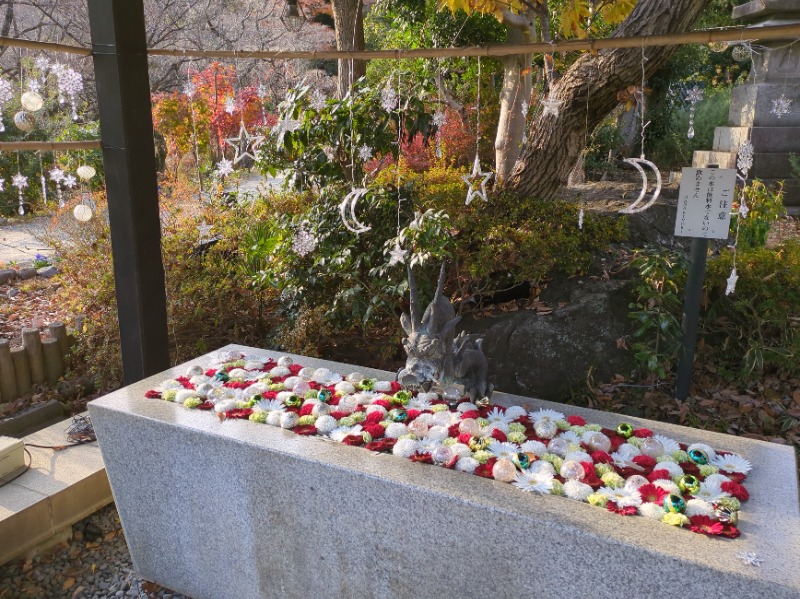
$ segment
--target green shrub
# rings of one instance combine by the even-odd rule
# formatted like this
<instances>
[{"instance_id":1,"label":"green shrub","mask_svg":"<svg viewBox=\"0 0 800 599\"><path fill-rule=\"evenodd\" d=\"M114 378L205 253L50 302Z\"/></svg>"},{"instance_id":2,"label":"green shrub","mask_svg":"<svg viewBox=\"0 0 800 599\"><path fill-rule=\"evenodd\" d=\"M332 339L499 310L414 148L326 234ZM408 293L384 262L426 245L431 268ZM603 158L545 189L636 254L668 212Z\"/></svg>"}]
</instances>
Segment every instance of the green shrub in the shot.
<instances>
[{"instance_id":1,"label":"green shrub","mask_svg":"<svg viewBox=\"0 0 800 599\"><path fill-rule=\"evenodd\" d=\"M766 245L769 232L774 221L785 214L783 203L783 183L779 182L774 188L769 187L759 180L754 180L742 190L749 210L746 217L740 220L732 219L731 229L733 234L737 236L737 246L741 249L760 248Z\"/></svg>"}]
</instances>

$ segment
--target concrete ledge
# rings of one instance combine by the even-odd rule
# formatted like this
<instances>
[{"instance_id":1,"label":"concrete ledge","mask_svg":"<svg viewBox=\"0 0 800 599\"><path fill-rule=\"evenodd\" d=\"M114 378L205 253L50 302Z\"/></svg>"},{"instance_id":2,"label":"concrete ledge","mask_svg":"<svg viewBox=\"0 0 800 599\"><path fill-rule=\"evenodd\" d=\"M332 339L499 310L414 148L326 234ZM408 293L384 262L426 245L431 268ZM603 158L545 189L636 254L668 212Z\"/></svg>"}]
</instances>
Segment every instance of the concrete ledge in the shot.
<instances>
[{"instance_id":1,"label":"concrete ledge","mask_svg":"<svg viewBox=\"0 0 800 599\"><path fill-rule=\"evenodd\" d=\"M61 403L54 399L43 403L36 404L10 417L0 420L0 435L10 436L20 438L32 433L45 427L60 422L64 416L64 409Z\"/></svg>"},{"instance_id":2,"label":"concrete ledge","mask_svg":"<svg viewBox=\"0 0 800 599\"><path fill-rule=\"evenodd\" d=\"M48 540L76 522L111 502L112 498L100 451L95 442L59 451L47 449L28 447L32 459L31 468L19 478L0 489L0 564L25 555L29 551ZM25 444L54 445L66 444L66 430L70 423L70 418L24 438Z\"/></svg>"},{"instance_id":3,"label":"concrete ledge","mask_svg":"<svg viewBox=\"0 0 800 599\"><path fill-rule=\"evenodd\" d=\"M684 442L702 441L741 454L755 464L747 485L752 496L741 515L739 540L711 539L639 517L626 518L564 498L523 493L509 485L302 435L240 420L221 422L208 413L191 411L171 403L144 398L144 392L169 377L185 373L185 365L91 402L90 407L133 561L139 575L197 599L280 597L620 597L653 597L676 592L689 597L799 597L800 522L794 452L789 447L626 417L633 426L645 426ZM295 356L300 364L387 378L389 373ZM562 405L498 393L497 403L565 409ZM607 426L618 423L617 415L570 407L568 411ZM759 568L742 563L739 552L754 552L764 561ZM229 345L225 348L277 357L276 353ZM207 358L189 362L207 365Z\"/></svg>"}]
</instances>

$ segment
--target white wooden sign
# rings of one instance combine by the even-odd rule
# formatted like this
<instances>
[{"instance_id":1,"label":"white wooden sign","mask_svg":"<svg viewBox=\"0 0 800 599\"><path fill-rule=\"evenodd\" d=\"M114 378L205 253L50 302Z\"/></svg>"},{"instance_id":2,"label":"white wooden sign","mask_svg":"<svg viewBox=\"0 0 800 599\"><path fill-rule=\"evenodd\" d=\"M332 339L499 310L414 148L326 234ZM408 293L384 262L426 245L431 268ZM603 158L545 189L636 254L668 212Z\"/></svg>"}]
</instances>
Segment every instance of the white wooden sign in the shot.
<instances>
[{"instance_id":1,"label":"white wooden sign","mask_svg":"<svg viewBox=\"0 0 800 599\"><path fill-rule=\"evenodd\" d=\"M727 239L728 235L736 180L736 169L683 168L675 228L675 236L717 239Z\"/></svg>"}]
</instances>

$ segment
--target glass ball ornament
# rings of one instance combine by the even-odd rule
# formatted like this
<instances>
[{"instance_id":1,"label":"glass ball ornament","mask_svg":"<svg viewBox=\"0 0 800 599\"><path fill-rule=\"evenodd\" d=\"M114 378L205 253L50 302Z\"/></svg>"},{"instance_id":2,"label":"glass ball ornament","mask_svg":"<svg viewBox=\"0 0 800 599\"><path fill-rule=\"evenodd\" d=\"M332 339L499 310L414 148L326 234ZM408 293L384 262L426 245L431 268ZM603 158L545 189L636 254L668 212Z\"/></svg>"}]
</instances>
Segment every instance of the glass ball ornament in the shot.
<instances>
[{"instance_id":1,"label":"glass ball ornament","mask_svg":"<svg viewBox=\"0 0 800 599\"><path fill-rule=\"evenodd\" d=\"M365 391L371 391L374 387L375 382L371 379L365 378L358 382L358 386Z\"/></svg>"},{"instance_id":2,"label":"glass ball ornament","mask_svg":"<svg viewBox=\"0 0 800 599\"><path fill-rule=\"evenodd\" d=\"M450 402L458 401L461 397L461 392L457 387L451 386L443 389L442 395L444 400Z\"/></svg>"},{"instance_id":3,"label":"glass ball ornament","mask_svg":"<svg viewBox=\"0 0 800 599\"><path fill-rule=\"evenodd\" d=\"M686 508L686 504L683 498L678 495L673 494L669 494L664 498L663 503L663 507L667 512L674 513L683 513Z\"/></svg>"},{"instance_id":4,"label":"glass ball ornament","mask_svg":"<svg viewBox=\"0 0 800 599\"><path fill-rule=\"evenodd\" d=\"M520 452L513 455L511 459L514 464L519 468L523 470L528 469L532 462L531 458L529 454L524 452Z\"/></svg>"},{"instance_id":5,"label":"glass ball ornament","mask_svg":"<svg viewBox=\"0 0 800 599\"><path fill-rule=\"evenodd\" d=\"M358 383L362 380L366 378L364 374L359 372L353 372L346 377L346 380L352 383Z\"/></svg>"},{"instance_id":6,"label":"glass ball ornament","mask_svg":"<svg viewBox=\"0 0 800 599\"><path fill-rule=\"evenodd\" d=\"M472 451L478 451L487 449L493 440L492 438L482 437L473 437L468 444Z\"/></svg>"},{"instance_id":7,"label":"glass ball ornament","mask_svg":"<svg viewBox=\"0 0 800 599\"><path fill-rule=\"evenodd\" d=\"M611 448L611 440L604 434L599 432L595 432L588 436L585 444L593 451L598 451L609 452Z\"/></svg>"},{"instance_id":8,"label":"glass ball ornament","mask_svg":"<svg viewBox=\"0 0 800 599\"><path fill-rule=\"evenodd\" d=\"M569 460L563 463L560 469L560 475L565 479L581 481L585 476L585 471L582 465L576 461Z\"/></svg>"},{"instance_id":9,"label":"glass ball ornament","mask_svg":"<svg viewBox=\"0 0 800 599\"><path fill-rule=\"evenodd\" d=\"M316 403L312 408L311 414L318 417L331 414L331 409L329 405L324 403Z\"/></svg>"},{"instance_id":10,"label":"glass ball ornament","mask_svg":"<svg viewBox=\"0 0 800 599\"><path fill-rule=\"evenodd\" d=\"M620 423L616 430L619 435L627 439L633 435L634 431L633 427L627 423Z\"/></svg>"},{"instance_id":11,"label":"glass ball ornament","mask_svg":"<svg viewBox=\"0 0 800 599\"><path fill-rule=\"evenodd\" d=\"M687 474L682 476L677 483L679 488L682 492L687 493L694 495L700 490L700 481L696 476Z\"/></svg>"},{"instance_id":12,"label":"glass ball ornament","mask_svg":"<svg viewBox=\"0 0 800 599\"><path fill-rule=\"evenodd\" d=\"M714 513L717 519L723 524L728 523L734 526L738 525L738 512L727 507L721 506L716 509Z\"/></svg>"},{"instance_id":13,"label":"glass ball ornament","mask_svg":"<svg viewBox=\"0 0 800 599\"><path fill-rule=\"evenodd\" d=\"M284 400L284 404L289 407L299 407L303 404L303 400L298 394L293 394Z\"/></svg>"},{"instance_id":14,"label":"glass ball ornament","mask_svg":"<svg viewBox=\"0 0 800 599\"><path fill-rule=\"evenodd\" d=\"M278 360L278 365L280 366L287 367L293 366L294 362L292 358L288 356L281 356ZM89 178L95 174L93 172L92 174Z\"/></svg>"},{"instance_id":15,"label":"glass ball ornament","mask_svg":"<svg viewBox=\"0 0 800 599\"><path fill-rule=\"evenodd\" d=\"M96 170L92 167L88 165L81 165L76 171L76 173L81 180L85 181L89 180L96 175Z\"/></svg>"},{"instance_id":16,"label":"glass ball ornament","mask_svg":"<svg viewBox=\"0 0 800 599\"><path fill-rule=\"evenodd\" d=\"M24 92L21 97L21 105L24 110L31 112L36 112L42 109L44 105L44 99L38 92L30 91Z\"/></svg>"},{"instance_id":17,"label":"glass ball ornament","mask_svg":"<svg viewBox=\"0 0 800 599\"><path fill-rule=\"evenodd\" d=\"M302 379L296 383L292 388L293 393L298 395L303 396L311 389L310 385L306 381Z\"/></svg>"},{"instance_id":18,"label":"glass ball ornament","mask_svg":"<svg viewBox=\"0 0 800 599\"><path fill-rule=\"evenodd\" d=\"M298 376L307 381L313 379L314 369L310 367L304 367L298 372Z\"/></svg>"},{"instance_id":19,"label":"glass ball ornament","mask_svg":"<svg viewBox=\"0 0 800 599\"><path fill-rule=\"evenodd\" d=\"M665 452L663 444L658 440L652 437L648 437L641 442L640 450L643 454L653 458L657 458L663 455Z\"/></svg>"},{"instance_id":20,"label":"glass ball ornament","mask_svg":"<svg viewBox=\"0 0 800 599\"><path fill-rule=\"evenodd\" d=\"M320 389L317 394L317 398L319 402L328 403L332 398L332 394L330 390L326 389Z\"/></svg>"},{"instance_id":21,"label":"glass ball ornament","mask_svg":"<svg viewBox=\"0 0 800 599\"><path fill-rule=\"evenodd\" d=\"M644 485L651 483L648 479L643 476L639 475L632 475L626 480L625 484L625 488L631 490L637 490Z\"/></svg>"},{"instance_id":22,"label":"glass ball ornament","mask_svg":"<svg viewBox=\"0 0 800 599\"><path fill-rule=\"evenodd\" d=\"M429 430L429 426L419 419L414 419L408 426L410 432L414 434L419 438L423 438L427 435Z\"/></svg>"},{"instance_id":23,"label":"glass ball ornament","mask_svg":"<svg viewBox=\"0 0 800 599\"><path fill-rule=\"evenodd\" d=\"M388 418L394 422L405 422L408 418L407 411L403 408L396 408L388 411Z\"/></svg>"},{"instance_id":24,"label":"glass ball ornament","mask_svg":"<svg viewBox=\"0 0 800 599\"><path fill-rule=\"evenodd\" d=\"M492 469L492 474L495 480L503 482L511 482L516 478L517 470L511 459L503 458L496 461Z\"/></svg>"},{"instance_id":25,"label":"glass ball ornament","mask_svg":"<svg viewBox=\"0 0 800 599\"><path fill-rule=\"evenodd\" d=\"M750 49L743 45L736 45L732 51L732 57L735 61L740 62L748 62L751 58L751 53Z\"/></svg>"},{"instance_id":26,"label":"glass ball ornament","mask_svg":"<svg viewBox=\"0 0 800 599\"><path fill-rule=\"evenodd\" d=\"M36 124L35 117L30 113L23 111L19 111L14 115L13 119L16 127L21 131L25 133L29 133L34 129Z\"/></svg>"},{"instance_id":27,"label":"glass ball ornament","mask_svg":"<svg viewBox=\"0 0 800 599\"><path fill-rule=\"evenodd\" d=\"M704 465L708 464L709 460L708 456L705 451L698 449L691 449L688 453L690 460L696 464L700 465Z\"/></svg>"},{"instance_id":28,"label":"glass ball ornament","mask_svg":"<svg viewBox=\"0 0 800 599\"><path fill-rule=\"evenodd\" d=\"M569 446L569 442L564 438L558 437L550 441L547 446L547 452L555 454L564 457L568 450Z\"/></svg>"},{"instance_id":29,"label":"glass ball ornament","mask_svg":"<svg viewBox=\"0 0 800 599\"><path fill-rule=\"evenodd\" d=\"M459 425L459 432L473 436L479 435L480 430L480 426L476 420L471 418L466 418L461 421Z\"/></svg>"},{"instance_id":30,"label":"glass ball ornament","mask_svg":"<svg viewBox=\"0 0 800 599\"><path fill-rule=\"evenodd\" d=\"M74 207L73 214L74 218L80 222L88 222L92 217L92 211L90 207L83 204L80 204Z\"/></svg>"},{"instance_id":31,"label":"glass ball ornament","mask_svg":"<svg viewBox=\"0 0 800 599\"><path fill-rule=\"evenodd\" d=\"M199 397L204 398L209 396L213 392L214 388L210 383L203 383L198 385L195 390Z\"/></svg>"},{"instance_id":32,"label":"glass ball ornament","mask_svg":"<svg viewBox=\"0 0 800 599\"><path fill-rule=\"evenodd\" d=\"M453 458L454 454L450 447L441 445L433 449L431 453L431 457L434 463L438 465L443 465L448 463Z\"/></svg>"},{"instance_id":33,"label":"glass ball ornament","mask_svg":"<svg viewBox=\"0 0 800 599\"><path fill-rule=\"evenodd\" d=\"M558 427L551 419L542 419L534 425L534 432L539 438L548 439L552 439L558 432Z\"/></svg>"}]
</instances>

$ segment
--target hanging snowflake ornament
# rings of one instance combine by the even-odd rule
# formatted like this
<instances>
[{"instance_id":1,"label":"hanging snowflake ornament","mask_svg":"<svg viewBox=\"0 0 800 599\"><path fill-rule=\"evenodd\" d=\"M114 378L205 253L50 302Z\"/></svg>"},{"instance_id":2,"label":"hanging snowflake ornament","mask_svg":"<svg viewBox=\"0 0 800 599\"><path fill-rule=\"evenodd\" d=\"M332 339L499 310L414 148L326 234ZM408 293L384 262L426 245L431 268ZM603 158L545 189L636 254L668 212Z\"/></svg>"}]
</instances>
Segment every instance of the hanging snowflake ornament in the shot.
<instances>
[{"instance_id":1,"label":"hanging snowflake ornament","mask_svg":"<svg viewBox=\"0 0 800 599\"><path fill-rule=\"evenodd\" d=\"M792 99L788 98L785 94L782 94L781 97L776 99L772 101L772 105L771 114L775 115L779 120L783 116L791 112Z\"/></svg>"},{"instance_id":2,"label":"hanging snowflake ornament","mask_svg":"<svg viewBox=\"0 0 800 599\"><path fill-rule=\"evenodd\" d=\"M0 78L0 132L5 132L5 126L2 119L2 112L4 105L10 101L13 97L13 88L11 83L7 79Z\"/></svg>"},{"instance_id":3,"label":"hanging snowflake ornament","mask_svg":"<svg viewBox=\"0 0 800 599\"><path fill-rule=\"evenodd\" d=\"M372 159L373 155L373 150L369 145L363 144L358 150L358 156L362 161L366 162Z\"/></svg>"},{"instance_id":4,"label":"hanging snowflake ornament","mask_svg":"<svg viewBox=\"0 0 800 599\"><path fill-rule=\"evenodd\" d=\"M584 219L584 209L580 207L578 218L578 226L581 231L583 229Z\"/></svg>"},{"instance_id":5,"label":"hanging snowflake ornament","mask_svg":"<svg viewBox=\"0 0 800 599\"><path fill-rule=\"evenodd\" d=\"M75 188L77 184L77 179L73 174L69 174L64 177L63 182L64 186L69 189Z\"/></svg>"},{"instance_id":6,"label":"hanging snowflake ornament","mask_svg":"<svg viewBox=\"0 0 800 599\"><path fill-rule=\"evenodd\" d=\"M243 121L241 121L238 137L226 138L224 142L233 147L235 151L235 155L233 160L233 164L237 164L246 157L256 160L256 151L264 141L264 136L258 135L251 135L247 130Z\"/></svg>"},{"instance_id":7,"label":"hanging snowflake ornament","mask_svg":"<svg viewBox=\"0 0 800 599\"><path fill-rule=\"evenodd\" d=\"M560 108L563 103L563 101L557 99L552 97L550 94L547 98L543 98L541 102L544 108L543 112L543 116L552 115L557 118L560 114Z\"/></svg>"},{"instance_id":8,"label":"hanging snowflake ornament","mask_svg":"<svg viewBox=\"0 0 800 599\"><path fill-rule=\"evenodd\" d=\"M325 107L326 103L326 97L322 92L318 90L314 90L311 95L310 100L310 105L314 110L319 111Z\"/></svg>"},{"instance_id":9,"label":"hanging snowflake ornament","mask_svg":"<svg viewBox=\"0 0 800 599\"><path fill-rule=\"evenodd\" d=\"M304 257L313 252L316 248L318 244L318 240L310 230L308 221L304 221L295 233L292 242L292 248L295 253L302 257Z\"/></svg>"},{"instance_id":10,"label":"hanging snowflake ornament","mask_svg":"<svg viewBox=\"0 0 800 599\"><path fill-rule=\"evenodd\" d=\"M381 93L381 105L384 110L388 112L392 112L399 109L399 97L395 88L390 86L383 89Z\"/></svg>"},{"instance_id":11,"label":"hanging snowflake ornament","mask_svg":"<svg viewBox=\"0 0 800 599\"><path fill-rule=\"evenodd\" d=\"M526 118L528 114L530 106L528 102L524 100L521 104L521 112L523 117Z\"/></svg>"},{"instance_id":12,"label":"hanging snowflake ornament","mask_svg":"<svg viewBox=\"0 0 800 599\"><path fill-rule=\"evenodd\" d=\"M25 215L24 205L23 190L28 187L28 178L19 172L12 177L12 185L17 188L18 192L18 197L19 201L18 210L19 215Z\"/></svg>"},{"instance_id":13,"label":"hanging snowflake ornament","mask_svg":"<svg viewBox=\"0 0 800 599\"><path fill-rule=\"evenodd\" d=\"M226 113L231 115L235 113L236 109L236 101L234 97L228 96L224 101L224 110Z\"/></svg>"},{"instance_id":14,"label":"hanging snowflake ornament","mask_svg":"<svg viewBox=\"0 0 800 599\"><path fill-rule=\"evenodd\" d=\"M726 282L727 283L726 287L725 296L732 294L735 290L738 279L737 269L734 267L732 270L730 275Z\"/></svg>"},{"instance_id":15,"label":"hanging snowflake ornament","mask_svg":"<svg viewBox=\"0 0 800 599\"><path fill-rule=\"evenodd\" d=\"M486 202L488 201L486 185L492 176L492 172L481 172L480 161L478 154L476 153L472 171L469 175L462 176L462 179L468 186L465 205L469 205L474 199L479 198Z\"/></svg>"},{"instance_id":16,"label":"hanging snowflake ornament","mask_svg":"<svg viewBox=\"0 0 800 599\"><path fill-rule=\"evenodd\" d=\"M64 171L57 166L49 171L49 178L55 183L56 187L59 208L63 208L64 204L62 185L66 177Z\"/></svg>"},{"instance_id":17,"label":"hanging snowflake ornament","mask_svg":"<svg viewBox=\"0 0 800 599\"><path fill-rule=\"evenodd\" d=\"M689 128L687 132L687 138L693 139L695 135L694 125L696 112L696 105L701 102L704 96L704 91L698 86L696 85L688 91L686 98L690 105L689 116Z\"/></svg>"},{"instance_id":18,"label":"hanging snowflake ornament","mask_svg":"<svg viewBox=\"0 0 800 599\"><path fill-rule=\"evenodd\" d=\"M740 146L738 150L737 165L738 170L741 172L740 178L745 181L748 177L748 174L753 165L753 160L754 148L749 139L745 139Z\"/></svg>"},{"instance_id":19,"label":"hanging snowflake ornament","mask_svg":"<svg viewBox=\"0 0 800 599\"><path fill-rule=\"evenodd\" d=\"M66 67L57 63L52 69L56 75L58 90L58 95L59 103L63 105L68 100L71 106L72 116L73 120L78 121L77 106L77 95L83 91L84 87L82 77L78 72L71 68Z\"/></svg>"},{"instance_id":20,"label":"hanging snowflake ornament","mask_svg":"<svg viewBox=\"0 0 800 599\"><path fill-rule=\"evenodd\" d=\"M292 118L288 114L281 118L271 132L276 136L276 145L279 149L283 144L285 134L291 132L298 130L302 124L301 121Z\"/></svg>"},{"instance_id":21,"label":"hanging snowflake ornament","mask_svg":"<svg viewBox=\"0 0 800 599\"><path fill-rule=\"evenodd\" d=\"M234 172L234 162L230 160L224 158L217 163L217 169L213 172L220 178L224 178L230 175Z\"/></svg>"},{"instance_id":22,"label":"hanging snowflake ornament","mask_svg":"<svg viewBox=\"0 0 800 599\"><path fill-rule=\"evenodd\" d=\"M0 192L4 191L5 181L5 179L4 178L0 178Z\"/></svg>"},{"instance_id":23,"label":"hanging snowflake ornament","mask_svg":"<svg viewBox=\"0 0 800 599\"><path fill-rule=\"evenodd\" d=\"M191 101L196 93L196 87L194 83L190 80L184 84L182 90L183 92Z\"/></svg>"},{"instance_id":24,"label":"hanging snowflake ornament","mask_svg":"<svg viewBox=\"0 0 800 599\"><path fill-rule=\"evenodd\" d=\"M397 241L394 249L389 252L390 256L389 266L392 266L405 263L406 257L409 251L404 250L400 247L400 243L401 242Z\"/></svg>"},{"instance_id":25,"label":"hanging snowflake ornament","mask_svg":"<svg viewBox=\"0 0 800 599\"><path fill-rule=\"evenodd\" d=\"M437 127L441 127L446 124L447 119L446 114L443 110L437 110L432 117L432 124Z\"/></svg>"}]
</instances>

